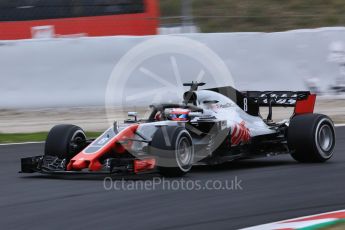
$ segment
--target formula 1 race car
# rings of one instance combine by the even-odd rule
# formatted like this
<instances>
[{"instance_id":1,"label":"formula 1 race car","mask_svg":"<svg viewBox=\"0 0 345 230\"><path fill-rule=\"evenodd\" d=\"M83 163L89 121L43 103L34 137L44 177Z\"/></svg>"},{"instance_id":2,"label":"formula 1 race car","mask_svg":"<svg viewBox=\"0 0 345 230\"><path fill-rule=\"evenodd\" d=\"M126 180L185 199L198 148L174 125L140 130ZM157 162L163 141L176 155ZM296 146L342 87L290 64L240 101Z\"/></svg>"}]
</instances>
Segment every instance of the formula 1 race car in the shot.
<instances>
[{"instance_id":1,"label":"formula 1 race car","mask_svg":"<svg viewBox=\"0 0 345 230\"><path fill-rule=\"evenodd\" d=\"M231 87L223 87L197 90L206 83L191 82L183 85L191 88L183 96L183 102L179 104L163 104L151 105L151 115L146 119L137 119L137 113L133 112L128 113L131 118L121 123L116 122L96 139L88 139L80 127L73 125L58 125L52 128L46 139L44 155L21 159L21 172L26 173L70 174L79 173L135 174L157 171L164 176L181 176L190 171L193 165L205 164L209 165L218 164L229 161L281 154L290 154L296 160L300 162L325 162L332 157L335 144L335 130L332 120L325 115L313 113L316 96L307 91L252 91L240 92ZM290 119L277 122L272 122L272 110L274 106L294 107L294 112ZM259 107L268 107L268 115L265 119L260 116Z\"/></svg>"}]
</instances>

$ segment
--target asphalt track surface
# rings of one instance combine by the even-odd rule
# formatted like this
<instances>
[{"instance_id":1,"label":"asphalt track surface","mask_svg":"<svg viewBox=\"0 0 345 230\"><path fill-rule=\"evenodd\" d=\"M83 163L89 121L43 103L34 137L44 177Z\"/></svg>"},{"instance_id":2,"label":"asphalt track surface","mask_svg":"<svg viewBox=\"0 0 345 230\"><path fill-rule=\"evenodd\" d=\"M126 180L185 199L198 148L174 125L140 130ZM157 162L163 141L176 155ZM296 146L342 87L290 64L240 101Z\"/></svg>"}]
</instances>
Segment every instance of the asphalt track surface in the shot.
<instances>
[{"instance_id":1,"label":"asphalt track surface","mask_svg":"<svg viewBox=\"0 0 345 230\"><path fill-rule=\"evenodd\" d=\"M18 174L20 157L36 155L43 152L43 144L0 146L1 185L0 190L0 229L155 229L236 229L301 216L336 210L345 209L345 128L337 128L337 144L334 158L327 163L319 164L303 164L297 163L288 155L262 159L249 160L226 164L219 167L201 167L195 168L183 180L198 180L202 184L209 180L229 181L237 177L241 182L237 190L168 190L163 185L157 186L152 190L138 190L130 191L122 189L104 190L102 178L76 178L70 179ZM137 181L150 180L157 175L147 175L136 178L130 178L124 182L125 185Z\"/></svg>"}]
</instances>

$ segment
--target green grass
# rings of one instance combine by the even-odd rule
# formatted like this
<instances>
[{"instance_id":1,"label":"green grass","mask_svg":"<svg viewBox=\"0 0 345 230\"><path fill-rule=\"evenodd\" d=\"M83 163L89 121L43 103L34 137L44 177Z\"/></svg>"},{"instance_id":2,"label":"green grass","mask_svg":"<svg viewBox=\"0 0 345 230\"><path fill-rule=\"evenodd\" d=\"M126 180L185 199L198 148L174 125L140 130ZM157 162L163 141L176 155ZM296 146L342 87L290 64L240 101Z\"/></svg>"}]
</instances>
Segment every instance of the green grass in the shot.
<instances>
[{"instance_id":1,"label":"green grass","mask_svg":"<svg viewBox=\"0 0 345 230\"><path fill-rule=\"evenodd\" d=\"M195 23L200 27L202 32L226 32L249 31L257 31L264 32L279 31L303 28L311 28L331 26L345 26L345 0L290 0L288 1L278 0L192 0L192 13ZM173 24L177 25L181 23L181 0L160 0L160 8L162 19L162 24ZM170 17L177 16L174 18Z\"/></svg>"},{"instance_id":2,"label":"green grass","mask_svg":"<svg viewBox=\"0 0 345 230\"><path fill-rule=\"evenodd\" d=\"M37 132L35 133L9 133L11 134L5 133L0 133L0 143L14 143L29 142L33 142L44 141L45 140L48 133L49 132ZM100 135L102 133L100 132L86 132L87 137L90 138L94 138Z\"/></svg>"}]
</instances>

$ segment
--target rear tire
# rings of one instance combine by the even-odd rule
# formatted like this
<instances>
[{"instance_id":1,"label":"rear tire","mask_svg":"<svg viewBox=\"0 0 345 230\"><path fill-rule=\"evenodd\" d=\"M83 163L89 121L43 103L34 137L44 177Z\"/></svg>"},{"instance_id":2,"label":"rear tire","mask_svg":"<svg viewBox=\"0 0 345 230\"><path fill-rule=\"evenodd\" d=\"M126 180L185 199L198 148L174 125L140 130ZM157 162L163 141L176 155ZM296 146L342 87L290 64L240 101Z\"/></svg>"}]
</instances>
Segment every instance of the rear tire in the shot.
<instances>
[{"instance_id":1,"label":"rear tire","mask_svg":"<svg viewBox=\"0 0 345 230\"><path fill-rule=\"evenodd\" d=\"M288 142L289 148L291 152L291 156L297 161L305 163L312 162L324 162L328 160L333 156L333 152L335 145L335 131L334 126L332 120L328 116L320 114L304 114L302 115L298 115L292 118L288 130Z\"/></svg>"},{"instance_id":2,"label":"rear tire","mask_svg":"<svg viewBox=\"0 0 345 230\"><path fill-rule=\"evenodd\" d=\"M178 177L182 176L191 170L194 158L194 149L191 136L186 129L182 127L168 126L163 126L157 130L152 139L151 146L150 146L152 154L157 157L157 167L161 175L167 177Z\"/></svg>"},{"instance_id":3,"label":"rear tire","mask_svg":"<svg viewBox=\"0 0 345 230\"><path fill-rule=\"evenodd\" d=\"M86 137L85 133L80 127L73 125L65 124L57 125L52 128L48 134L45 144L45 155L55 156L61 159L70 159L74 157L79 151L81 151L80 147L82 143L85 143Z\"/></svg>"}]
</instances>

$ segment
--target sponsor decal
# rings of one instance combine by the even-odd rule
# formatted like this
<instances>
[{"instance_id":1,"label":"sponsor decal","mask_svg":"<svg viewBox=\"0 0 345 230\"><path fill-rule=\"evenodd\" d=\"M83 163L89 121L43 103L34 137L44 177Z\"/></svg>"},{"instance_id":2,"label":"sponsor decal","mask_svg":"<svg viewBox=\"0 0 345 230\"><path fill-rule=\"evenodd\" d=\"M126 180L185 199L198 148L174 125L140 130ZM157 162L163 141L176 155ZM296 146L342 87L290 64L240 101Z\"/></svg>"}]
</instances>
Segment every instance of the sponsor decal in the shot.
<instances>
[{"instance_id":1,"label":"sponsor decal","mask_svg":"<svg viewBox=\"0 0 345 230\"><path fill-rule=\"evenodd\" d=\"M271 99L275 101L274 102L275 104L286 105L294 105L296 102L297 94L295 94L289 95L289 98L284 98L287 97L288 97L288 95L283 93L283 94L280 95L276 93L270 95ZM263 103L269 103L266 94L261 94L260 97Z\"/></svg>"},{"instance_id":2,"label":"sponsor decal","mask_svg":"<svg viewBox=\"0 0 345 230\"><path fill-rule=\"evenodd\" d=\"M248 143L250 139L250 135L249 130L245 125L245 123L243 120L240 124L236 124L233 129L231 135L231 141L232 145L238 145L242 143Z\"/></svg>"}]
</instances>

